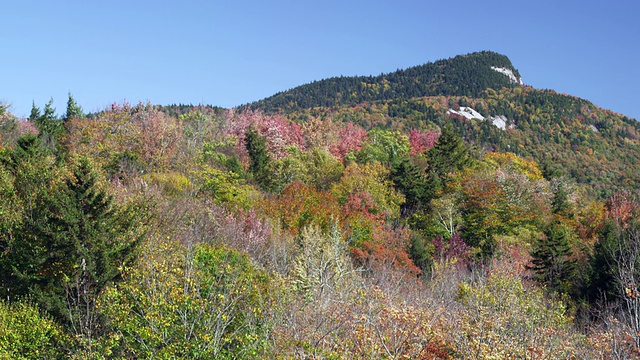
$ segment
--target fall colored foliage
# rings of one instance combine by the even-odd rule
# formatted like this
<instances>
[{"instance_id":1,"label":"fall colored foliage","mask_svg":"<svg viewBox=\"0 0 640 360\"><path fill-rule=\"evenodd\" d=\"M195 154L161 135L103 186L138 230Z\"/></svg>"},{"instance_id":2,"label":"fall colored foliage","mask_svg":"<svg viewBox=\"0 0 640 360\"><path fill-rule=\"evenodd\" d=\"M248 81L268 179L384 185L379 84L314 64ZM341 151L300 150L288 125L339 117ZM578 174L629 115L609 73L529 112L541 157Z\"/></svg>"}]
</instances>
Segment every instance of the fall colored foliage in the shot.
<instances>
[{"instance_id":1,"label":"fall colored foliage","mask_svg":"<svg viewBox=\"0 0 640 360\"><path fill-rule=\"evenodd\" d=\"M523 150L515 129L495 130L492 124L444 116L449 106L510 111L522 125L533 126L525 110L537 101L541 122L547 121L556 104L582 104L552 94L547 98L527 88L482 89L468 86L456 95L364 102L394 89L391 78L361 79L355 86L363 92L343 95L348 106L313 108L273 115L265 110L114 104L99 113L85 115L70 95L67 113L58 119L49 102L42 113L34 106L32 119L17 119L0 106L0 272L5 274L0 282L0 357L100 359L104 358L335 359L571 358L631 358L639 355L640 334L640 206L635 189L612 191L585 187L583 173L562 174L549 156L538 158ZM585 147L586 134L570 135L568 129L579 121L601 121L599 112L595 118L566 118L553 133L559 143ZM631 126L616 120L612 130L601 124L602 132L624 132L629 140L638 136ZM455 73L469 66L468 59L457 59ZM506 107L504 99L514 99L514 107ZM587 114L589 107L572 110ZM474 147L470 138L481 138Z\"/></svg>"}]
</instances>

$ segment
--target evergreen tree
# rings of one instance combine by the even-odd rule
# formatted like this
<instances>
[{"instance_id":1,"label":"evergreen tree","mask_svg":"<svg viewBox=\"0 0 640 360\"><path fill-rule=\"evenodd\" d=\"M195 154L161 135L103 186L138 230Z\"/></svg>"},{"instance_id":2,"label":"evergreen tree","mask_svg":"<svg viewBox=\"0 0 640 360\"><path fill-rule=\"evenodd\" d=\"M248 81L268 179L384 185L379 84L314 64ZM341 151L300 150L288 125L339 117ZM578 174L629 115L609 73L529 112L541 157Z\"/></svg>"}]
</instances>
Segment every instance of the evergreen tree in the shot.
<instances>
[{"instance_id":1,"label":"evergreen tree","mask_svg":"<svg viewBox=\"0 0 640 360\"><path fill-rule=\"evenodd\" d=\"M83 112L81 107L77 104L71 93L69 92L68 96L67 107L66 112L63 119L65 123L71 119L76 118L82 117L83 116Z\"/></svg>"},{"instance_id":2,"label":"evergreen tree","mask_svg":"<svg viewBox=\"0 0 640 360\"><path fill-rule=\"evenodd\" d=\"M544 237L538 240L531 253L532 259L532 266L529 268L534 271L535 277L539 282L548 286L552 291L556 291L560 293L569 293L572 289L573 283L576 277L576 262L572 258L571 240L573 233L566 225L556 222L549 227L545 232Z\"/></svg>"},{"instance_id":3,"label":"evergreen tree","mask_svg":"<svg viewBox=\"0 0 640 360\"><path fill-rule=\"evenodd\" d=\"M29 118L27 119L31 122L35 124L39 119L41 117L41 113L39 108L35 105L35 101L33 101L32 106L32 107Z\"/></svg>"},{"instance_id":4,"label":"evergreen tree","mask_svg":"<svg viewBox=\"0 0 640 360\"><path fill-rule=\"evenodd\" d=\"M148 218L148 213L142 205L119 206L113 199L98 183L98 176L90 161L83 157L69 166L55 162L51 153L36 136L30 135L19 139L17 148L2 161L2 169L11 175L11 184L17 199L23 205L15 220L0 227L6 229L0 235L0 273L3 274L0 295L12 301L23 296L29 295L60 322L87 336L91 336L98 325L94 301L107 284L118 279L124 266L131 261L142 238L142 230Z\"/></svg>"},{"instance_id":5,"label":"evergreen tree","mask_svg":"<svg viewBox=\"0 0 640 360\"><path fill-rule=\"evenodd\" d=\"M266 147L266 140L262 137L252 128L250 128L245 135L245 144L250 160L249 170L253 175L255 180L261 187L265 189L269 188L270 175L268 171L268 167L271 162L271 160Z\"/></svg>"},{"instance_id":6,"label":"evergreen tree","mask_svg":"<svg viewBox=\"0 0 640 360\"><path fill-rule=\"evenodd\" d=\"M563 216L567 218L573 218L572 208L568 198L570 194L570 190L565 182L563 182L567 180L559 179L557 186L553 194L552 205L552 209L553 213L559 215Z\"/></svg>"},{"instance_id":7,"label":"evergreen tree","mask_svg":"<svg viewBox=\"0 0 640 360\"><path fill-rule=\"evenodd\" d=\"M427 157L429 165L429 169L428 182L430 187L436 191L440 190L445 186L447 174L458 171L471 164L471 159L468 148L460 137L455 134L451 125L448 124L442 128L442 132L435 144L427 153Z\"/></svg>"},{"instance_id":8,"label":"evergreen tree","mask_svg":"<svg viewBox=\"0 0 640 360\"><path fill-rule=\"evenodd\" d=\"M617 295L616 291L620 285L616 281L616 271L614 257L622 256L618 250L622 248L619 244L622 232L622 230L613 220L607 220L602 228L599 232L599 241L594 245L593 254L590 259L589 266L588 280L585 293L587 301L595 304L599 301L609 299L616 299ZM640 259L635 260L640 262Z\"/></svg>"},{"instance_id":9,"label":"evergreen tree","mask_svg":"<svg viewBox=\"0 0 640 360\"><path fill-rule=\"evenodd\" d=\"M53 108L53 99L49 99L51 100L46 104L42 115L36 117L40 110L33 105L30 118L40 133L40 137L44 145L53 150L55 150L63 130L62 123L57 117L55 113L55 108Z\"/></svg>"},{"instance_id":10,"label":"evergreen tree","mask_svg":"<svg viewBox=\"0 0 640 360\"><path fill-rule=\"evenodd\" d=\"M409 217L418 211L426 211L429 204L434 195L434 189L430 187L424 173L415 165L411 163L409 158L406 157L394 163L390 176L395 186L405 197L405 203L401 205L401 216L405 218Z\"/></svg>"},{"instance_id":11,"label":"evergreen tree","mask_svg":"<svg viewBox=\"0 0 640 360\"><path fill-rule=\"evenodd\" d=\"M96 314L93 310L98 296L109 283L120 278L123 266L132 263L143 233L139 227L139 222L147 220L145 207L138 204L123 208L115 203L112 196L99 186L97 173L89 159L82 157L72 167L72 175L66 178L60 196L60 216L52 219L53 226L63 231L64 242L72 246L66 250L73 264L63 285L67 295L66 303L73 325L90 338L95 329L94 325L97 321Z\"/></svg>"},{"instance_id":12,"label":"evergreen tree","mask_svg":"<svg viewBox=\"0 0 640 360\"><path fill-rule=\"evenodd\" d=\"M599 240L594 249L594 253L591 263L591 271L586 294L589 301L596 304L602 304L602 300L614 305L618 312L620 321L630 329L629 333L635 342L636 348L640 346L640 290L640 224L636 213L634 217L622 222L613 218L607 219L599 235Z\"/></svg>"},{"instance_id":13,"label":"evergreen tree","mask_svg":"<svg viewBox=\"0 0 640 360\"><path fill-rule=\"evenodd\" d=\"M46 104L42 115L36 119L36 123L39 127L41 131L49 133L54 134L57 126L56 125L57 118L55 114L55 108L53 108L53 99L51 98L49 102Z\"/></svg>"}]
</instances>

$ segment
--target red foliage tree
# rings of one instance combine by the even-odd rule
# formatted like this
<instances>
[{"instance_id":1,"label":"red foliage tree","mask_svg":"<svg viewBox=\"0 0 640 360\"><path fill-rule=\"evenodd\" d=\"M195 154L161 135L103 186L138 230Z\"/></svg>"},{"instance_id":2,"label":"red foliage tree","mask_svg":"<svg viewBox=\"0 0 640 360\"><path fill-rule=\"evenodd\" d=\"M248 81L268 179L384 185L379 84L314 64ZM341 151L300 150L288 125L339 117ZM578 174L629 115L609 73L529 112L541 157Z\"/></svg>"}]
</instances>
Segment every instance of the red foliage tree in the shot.
<instances>
[{"instance_id":1,"label":"red foliage tree","mask_svg":"<svg viewBox=\"0 0 640 360\"><path fill-rule=\"evenodd\" d=\"M424 154L425 152L433 147L440 135L440 133L436 131L421 131L414 129L412 129L409 134L409 141L411 145L410 151L410 155L414 156L420 154Z\"/></svg>"},{"instance_id":2,"label":"red foliage tree","mask_svg":"<svg viewBox=\"0 0 640 360\"><path fill-rule=\"evenodd\" d=\"M362 143L366 136L366 131L362 128L352 123L348 123L339 130L337 139L337 143L331 144L329 148L330 153L344 162L345 159L349 153L354 153L362 149Z\"/></svg>"},{"instance_id":3,"label":"red foliage tree","mask_svg":"<svg viewBox=\"0 0 640 360\"><path fill-rule=\"evenodd\" d=\"M285 157L289 154L288 147L295 147L301 150L305 150L305 141L302 135L302 130L299 125L280 116L268 116L259 111L254 111L248 110L240 113L230 110L227 115L227 132L238 137L238 149L241 153L246 154L244 147L244 138L248 129L252 127L257 131L259 135L265 138L268 150L273 159L277 160Z\"/></svg>"},{"instance_id":4,"label":"red foliage tree","mask_svg":"<svg viewBox=\"0 0 640 360\"><path fill-rule=\"evenodd\" d=\"M472 248L465 243L462 239L459 232L456 232L448 241L444 241L442 236L439 236L432 240L432 243L434 247L434 258L439 258L445 260L457 259L457 263L463 266L468 265L471 259L471 252Z\"/></svg>"},{"instance_id":5,"label":"red foliage tree","mask_svg":"<svg viewBox=\"0 0 640 360\"><path fill-rule=\"evenodd\" d=\"M637 201L630 192L623 190L617 192L609 198L605 204L607 217L613 220L624 229L628 226L629 222L640 212L640 206Z\"/></svg>"}]
</instances>

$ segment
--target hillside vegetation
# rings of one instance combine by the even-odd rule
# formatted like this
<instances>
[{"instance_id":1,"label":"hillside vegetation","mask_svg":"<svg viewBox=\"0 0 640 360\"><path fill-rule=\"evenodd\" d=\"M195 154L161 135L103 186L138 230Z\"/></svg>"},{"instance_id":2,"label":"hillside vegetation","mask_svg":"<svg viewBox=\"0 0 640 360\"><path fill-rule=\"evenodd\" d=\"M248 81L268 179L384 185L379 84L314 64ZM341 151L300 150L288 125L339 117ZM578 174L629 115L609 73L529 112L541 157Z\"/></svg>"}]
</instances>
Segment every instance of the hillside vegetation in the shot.
<instances>
[{"instance_id":1,"label":"hillside vegetation","mask_svg":"<svg viewBox=\"0 0 640 360\"><path fill-rule=\"evenodd\" d=\"M640 247L640 203L637 192L637 123L580 99L515 84L490 66L513 69L507 58L489 52L433 63L453 77L431 70L449 92L374 98L347 103L258 110L117 103L98 113L86 115L70 95L64 115L58 115L51 102L41 109L34 106L29 119L19 119L0 106L0 273L0 358L153 359L357 359L634 358L640 356ZM467 79L477 72L461 65L478 58L489 59L486 84L463 87L446 79ZM447 113L467 107L475 109L485 121ZM496 126L490 116L506 116L505 130ZM420 80L427 89L434 81Z\"/></svg>"},{"instance_id":2,"label":"hillside vegetation","mask_svg":"<svg viewBox=\"0 0 640 360\"><path fill-rule=\"evenodd\" d=\"M358 104L366 101L385 100L440 95L477 97L487 88L497 89L516 86L508 77L491 68L496 67L511 70L519 79L519 74L506 56L486 51L456 57L377 76L336 77L318 81L279 93L249 105L253 108L270 113L318 107L329 107Z\"/></svg>"},{"instance_id":3,"label":"hillside vegetation","mask_svg":"<svg viewBox=\"0 0 640 360\"><path fill-rule=\"evenodd\" d=\"M540 90L521 85L495 69L508 69L519 79L519 74L506 56L490 52L478 52L374 77L342 77L323 80L295 88L243 107L285 116L301 123L315 117L343 122L353 122L367 129L377 127L407 132L411 130L437 130L446 124L452 124L454 131L468 143L485 151L513 152L523 157L533 159L549 173L563 174L589 187L593 195L603 199L622 189L637 189L640 185L640 122L600 108L586 100L548 90ZM451 109L457 110L461 107L472 107L488 120L484 121L453 116L447 113ZM491 117L501 117L507 121L503 130L492 123Z\"/></svg>"}]
</instances>

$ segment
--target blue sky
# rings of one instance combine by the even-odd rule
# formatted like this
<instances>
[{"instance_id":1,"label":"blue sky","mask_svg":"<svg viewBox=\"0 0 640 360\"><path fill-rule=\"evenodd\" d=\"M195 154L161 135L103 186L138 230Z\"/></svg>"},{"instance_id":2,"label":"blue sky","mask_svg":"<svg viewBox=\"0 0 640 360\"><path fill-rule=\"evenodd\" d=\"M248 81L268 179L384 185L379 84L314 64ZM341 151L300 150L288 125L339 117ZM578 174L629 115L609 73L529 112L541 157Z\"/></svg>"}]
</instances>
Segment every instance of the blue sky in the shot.
<instances>
[{"instance_id":1,"label":"blue sky","mask_svg":"<svg viewBox=\"0 0 640 360\"><path fill-rule=\"evenodd\" d=\"M59 114L64 112L69 90L85 111L97 111L114 102L150 101L155 104L188 103L231 107L254 101L311 81L339 75L375 75L476 51L491 50L507 55L522 75L525 84L582 97L603 107L640 120L640 2L636 0L606 1L410 1L406 0L384 1L180 1L5 1L0 16L0 101L11 104L13 114L27 116L33 100L40 108L52 97Z\"/></svg>"}]
</instances>

